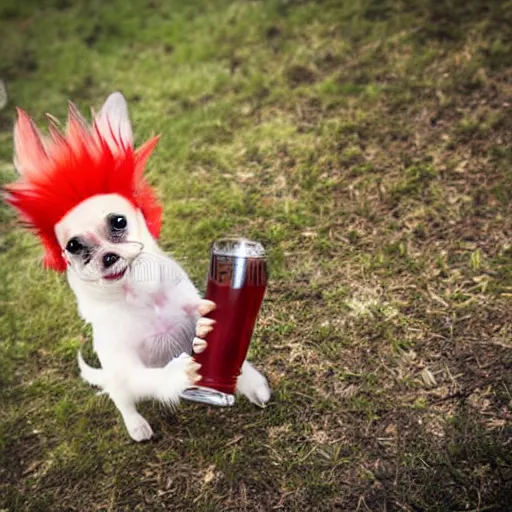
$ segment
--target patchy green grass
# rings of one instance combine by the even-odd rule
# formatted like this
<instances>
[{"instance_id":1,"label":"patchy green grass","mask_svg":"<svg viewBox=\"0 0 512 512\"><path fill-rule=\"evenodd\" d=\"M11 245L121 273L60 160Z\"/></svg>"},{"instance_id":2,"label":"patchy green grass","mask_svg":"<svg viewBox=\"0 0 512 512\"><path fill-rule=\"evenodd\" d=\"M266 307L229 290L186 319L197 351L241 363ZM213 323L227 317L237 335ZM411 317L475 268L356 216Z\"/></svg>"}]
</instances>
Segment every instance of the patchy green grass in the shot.
<instances>
[{"instance_id":1,"label":"patchy green grass","mask_svg":"<svg viewBox=\"0 0 512 512\"><path fill-rule=\"evenodd\" d=\"M152 403L142 405L159 438L142 446L131 442L113 405L79 380L74 356L79 345L90 351L90 332L77 317L73 298L62 277L39 269L40 250L32 236L20 230L7 207L0 207L0 340L0 509L12 511L73 510L307 510L506 511L512 501L511 401L512 381L512 215L512 76L511 3L471 0L253 1L7 1L0 5L0 76L7 84L10 102L0 113L0 174L2 183L13 180L11 131L16 104L42 122L46 111L63 118L69 97L83 109L99 106L108 93L120 89L128 99L138 142L157 132L163 135L147 171L166 208L161 245L182 261L199 287L203 285L210 241L234 232L261 240L270 251L272 279L251 349L252 357L268 376L275 393L267 410L257 410L241 399L230 411L186 404L174 414Z\"/></svg>"}]
</instances>

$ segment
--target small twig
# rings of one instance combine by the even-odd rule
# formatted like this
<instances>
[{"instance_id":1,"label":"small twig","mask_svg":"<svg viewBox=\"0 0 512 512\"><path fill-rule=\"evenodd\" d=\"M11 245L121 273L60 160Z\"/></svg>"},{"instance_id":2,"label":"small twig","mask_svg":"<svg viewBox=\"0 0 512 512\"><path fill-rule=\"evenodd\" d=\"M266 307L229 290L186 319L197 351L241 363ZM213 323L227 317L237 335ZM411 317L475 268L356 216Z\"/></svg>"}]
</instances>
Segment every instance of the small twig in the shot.
<instances>
[{"instance_id":1,"label":"small twig","mask_svg":"<svg viewBox=\"0 0 512 512\"><path fill-rule=\"evenodd\" d=\"M493 345L501 347L507 349L512 350L512 346L504 344L504 343L496 341L479 341L478 343L481 345Z\"/></svg>"},{"instance_id":2,"label":"small twig","mask_svg":"<svg viewBox=\"0 0 512 512\"><path fill-rule=\"evenodd\" d=\"M421 457L418 457L421 462L427 467L430 469L432 469L430 465L425 462Z\"/></svg>"},{"instance_id":3,"label":"small twig","mask_svg":"<svg viewBox=\"0 0 512 512\"><path fill-rule=\"evenodd\" d=\"M235 444L239 441L244 437L243 435L239 435L227 443L225 445L226 448Z\"/></svg>"},{"instance_id":4,"label":"small twig","mask_svg":"<svg viewBox=\"0 0 512 512\"><path fill-rule=\"evenodd\" d=\"M367 511L370 512L372 511L368 508L368 507L366 503L363 495L362 494L359 498L357 507L355 512L358 512L360 508L361 504L362 503Z\"/></svg>"},{"instance_id":5,"label":"small twig","mask_svg":"<svg viewBox=\"0 0 512 512\"><path fill-rule=\"evenodd\" d=\"M511 394L505 382L502 382L503 385L509 397L512 398Z\"/></svg>"},{"instance_id":6,"label":"small twig","mask_svg":"<svg viewBox=\"0 0 512 512\"><path fill-rule=\"evenodd\" d=\"M498 506L496 505L486 505L488 506L480 507L479 507L475 509L460 511L461 512L483 512L488 510L492 510L498 508Z\"/></svg>"},{"instance_id":7,"label":"small twig","mask_svg":"<svg viewBox=\"0 0 512 512\"><path fill-rule=\"evenodd\" d=\"M297 392L296 390L294 394L298 395L313 401L313 400L317 400L315 398L298 391Z\"/></svg>"}]
</instances>

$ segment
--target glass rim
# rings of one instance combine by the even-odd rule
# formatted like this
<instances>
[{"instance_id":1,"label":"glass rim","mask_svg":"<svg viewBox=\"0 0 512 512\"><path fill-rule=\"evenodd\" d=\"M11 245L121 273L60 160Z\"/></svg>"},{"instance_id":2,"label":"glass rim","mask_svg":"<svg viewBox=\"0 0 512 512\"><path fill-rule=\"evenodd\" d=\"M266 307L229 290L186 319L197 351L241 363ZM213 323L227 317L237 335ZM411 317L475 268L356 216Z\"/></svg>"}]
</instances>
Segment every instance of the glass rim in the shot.
<instances>
[{"instance_id":1,"label":"glass rim","mask_svg":"<svg viewBox=\"0 0 512 512\"><path fill-rule=\"evenodd\" d=\"M265 259L266 257L265 249L261 243L242 237L224 237L212 243L211 250L212 254L219 256L233 256L247 258L254 258Z\"/></svg>"}]
</instances>

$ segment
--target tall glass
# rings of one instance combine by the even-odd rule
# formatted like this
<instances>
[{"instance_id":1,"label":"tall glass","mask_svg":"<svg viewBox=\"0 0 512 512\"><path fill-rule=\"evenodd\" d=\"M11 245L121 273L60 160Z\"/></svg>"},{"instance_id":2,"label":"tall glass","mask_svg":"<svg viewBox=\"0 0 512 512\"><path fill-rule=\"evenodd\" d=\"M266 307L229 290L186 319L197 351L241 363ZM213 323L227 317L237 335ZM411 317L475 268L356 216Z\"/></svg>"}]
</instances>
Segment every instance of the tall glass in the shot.
<instances>
[{"instance_id":1,"label":"tall glass","mask_svg":"<svg viewBox=\"0 0 512 512\"><path fill-rule=\"evenodd\" d=\"M237 379L247 354L253 331L267 285L267 268L264 248L259 242L242 239L221 239L212 245L205 298L214 302L217 308L207 316L216 321L214 328L206 337L207 347L202 353L193 355L196 361L202 365L200 370L201 378L197 385L184 391L182 397L193 401L224 406L234 405Z\"/></svg>"}]
</instances>

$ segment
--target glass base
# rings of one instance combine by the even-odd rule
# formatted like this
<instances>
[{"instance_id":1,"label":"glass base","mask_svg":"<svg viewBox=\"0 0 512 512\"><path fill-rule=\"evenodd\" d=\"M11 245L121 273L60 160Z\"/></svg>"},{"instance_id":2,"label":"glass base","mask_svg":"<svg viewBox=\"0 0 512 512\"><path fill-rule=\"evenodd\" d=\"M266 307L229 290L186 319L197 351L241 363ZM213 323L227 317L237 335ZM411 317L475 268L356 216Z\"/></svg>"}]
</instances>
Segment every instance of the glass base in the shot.
<instances>
[{"instance_id":1,"label":"glass base","mask_svg":"<svg viewBox=\"0 0 512 512\"><path fill-rule=\"evenodd\" d=\"M187 389L181 394L181 398L191 401L213 405L224 407L233 406L235 402L235 395L224 393L207 387L195 386Z\"/></svg>"}]
</instances>

